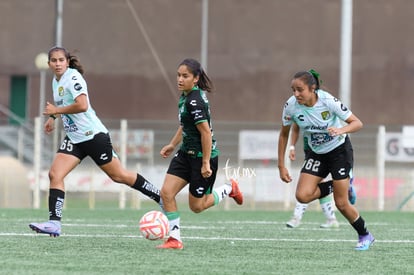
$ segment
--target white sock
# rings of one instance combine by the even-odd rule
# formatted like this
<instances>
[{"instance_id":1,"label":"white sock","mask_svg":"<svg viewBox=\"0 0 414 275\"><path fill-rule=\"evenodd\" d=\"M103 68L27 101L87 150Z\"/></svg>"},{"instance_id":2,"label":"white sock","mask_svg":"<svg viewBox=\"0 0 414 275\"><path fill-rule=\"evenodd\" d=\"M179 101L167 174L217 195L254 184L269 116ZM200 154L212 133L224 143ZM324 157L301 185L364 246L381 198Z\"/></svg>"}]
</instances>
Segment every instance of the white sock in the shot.
<instances>
[{"instance_id":1,"label":"white sock","mask_svg":"<svg viewBox=\"0 0 414 275\"><path fill-rule=\"evenodd\" d=\"M325 216L328 220L332 220L336 219L335 213L334 210L334 206L332 200L332 196L330 195L326 197L320 199L320 205Z\"/></svg>"},{"instance_id":2,"label":"white sock","mask_svg":"<svg viewBox=\"0 0 414 275\"><path fill-rule=\"evenodd\" d=\"M303 216L303 215L306 210L308 206L308 204L304 204L299 202L297 202L294 210L294 216L300 219L301 220Z\"/></svg>"},{"instance_id":3,"label":"white sock","mask_svg":"<svg viewBox=\"0 0 414 275\"><path fill-rule=\"evenodd\" d=\"M226 197L229 195L232 190L232 186L228 184L225 184L221 186L214 189L213 188L214 201L214 205L216 205Z\"/></svg>"},{"instance_id":4,"label":"white sock","mask_svg":"<svg viewBox=\"0 0 414 275\"><path fill-rule=\"evenodd\" d=\"M178 240L181 241L180 228L180 219L178 216L178 218L171 220L169 220L170 228L169 237L173 237L173 238Z\"/></svg>"}]
</instances>

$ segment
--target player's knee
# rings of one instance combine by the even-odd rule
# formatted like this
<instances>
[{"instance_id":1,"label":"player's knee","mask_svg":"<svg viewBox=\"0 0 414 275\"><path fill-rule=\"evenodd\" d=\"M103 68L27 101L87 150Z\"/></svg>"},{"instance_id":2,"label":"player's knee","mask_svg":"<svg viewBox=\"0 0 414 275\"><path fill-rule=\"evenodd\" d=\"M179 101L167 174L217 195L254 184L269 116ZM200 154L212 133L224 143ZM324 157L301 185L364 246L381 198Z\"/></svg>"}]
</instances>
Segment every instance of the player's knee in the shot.
<instances>
[{"instance_id":1,"label":"player's knee","mask_svg":"<svg viewBox=\"0 0 414 275\"><path fill-rule=\"evenodd\" d=\"M164 204L168 203L174 200L175 198L175 194L174 196L171 192L167 191L163 186L160 191L160 196Z\"/></svg>"},{"instance_id":2,"label":"player's knee","mask_svg":"<svg viewBox=\"0 0 414 275\"><path fill-rule=\"evenodd\" d=\"M200 203L196 203L198 204L190 204L189 206L192 212L193 211L195 213L199 213L205 210L205 207Z\"/></svg>"},{"instance_id":3,"label":"player's knee","mask_svg":"<svg viewBox=\"0 0 414 275\"><path fill-rule=\"evenodd\" d=\"M109 175L108 175L111 179L114 182L119 183L123 183L123 177L121 175L117 174L111 174Z\"/></svg>"},{"instance_id":4,"label":"player's knee","mask_svg":"<svg viewBox=\"0 0 414 275\"><path fill-rule=\"evenodd\" d=\"M203 211L204 209L200 207L196 206L190 206L190 209L195 213L199 213Z\"/></svg>"},{"instance_id":5,"label":"player's knee","mask_svg":"<svg viewBox=\"0 0 414 275\"><path fill-rule=\"evenodd\" d=\"M130 177L128 177L128 174L123 172L118 172L114 173L107 173L107 174L112 181L118 183L125 183L123 184L132 185L128 182L131 182L132 184L133 179L132 181Z\"/></svg>"},{"instance_id":6,"label":"player's knee","mask_svg":"<svg viewBox=\"0 0 414 275\"><path fill-rule=\"evenodd\" d=\"M346 199L336 199L335 201L335 205L337 209L341 212L346 209L349 205L349 201Z\"/></svg>"},{"instance_id":7,"label":"player's knee","mask_svg":"<svg viewBox=\"0 0 414 275\"><path fill-rule=\"evenodd\" d=\"M296 198L298 202L303 203L308 203L313 200L307 195L302 193L296 193Z\"/></svg>"},{"instance_id":8,"label":"player's knee","mask_svg":"<svg viewBox=\"0 0 414 275\"><path fill-rule=\"evenodd\" d=\"M57 181L62 180L62 178L58 172L57 173L55 169L50 169L48 175L50 182L54 182Z\"/></svg>"}]
</instances>

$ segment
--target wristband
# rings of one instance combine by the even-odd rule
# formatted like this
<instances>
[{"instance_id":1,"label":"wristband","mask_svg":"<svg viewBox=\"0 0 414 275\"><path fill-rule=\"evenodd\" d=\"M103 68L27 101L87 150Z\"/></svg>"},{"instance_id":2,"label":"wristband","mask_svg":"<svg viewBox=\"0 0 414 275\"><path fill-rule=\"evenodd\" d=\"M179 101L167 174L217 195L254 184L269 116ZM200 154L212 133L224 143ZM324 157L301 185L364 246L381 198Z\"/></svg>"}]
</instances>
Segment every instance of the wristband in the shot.
<instances>
[{"instance_id":1,"label":"wristband","mask_svg":"<svg viewBox=\"0 0 414 275\"><path fill-rule=\"evenodd\" d=\"M293 145L292 144L289 148L289 150L295 150L295 146Z\"/></svg>"},{"instance_id":2,"label":"wristband","mask_svg":"<svg viewBox=\"0 0 414 275\"><path fill-rule=\"evenodd\" d=\"M52 114L53 115L49 115L49 117L54 119L54 121L57 117L56 116Z\"/></svg>"}]
</instances>

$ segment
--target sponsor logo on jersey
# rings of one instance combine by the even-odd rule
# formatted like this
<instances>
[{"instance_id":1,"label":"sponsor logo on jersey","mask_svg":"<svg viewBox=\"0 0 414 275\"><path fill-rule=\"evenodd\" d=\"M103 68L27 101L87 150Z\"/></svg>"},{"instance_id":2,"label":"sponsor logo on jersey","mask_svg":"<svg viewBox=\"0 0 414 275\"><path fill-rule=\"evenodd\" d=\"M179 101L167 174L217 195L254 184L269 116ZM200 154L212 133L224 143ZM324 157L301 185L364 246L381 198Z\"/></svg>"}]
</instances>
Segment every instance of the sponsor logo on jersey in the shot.
<instances>
[{"instance_id":1,"label":"sponsor logo on jersey","mask_svg":"<svg viewBox=\"0 0 414 275\"><path fill-rule=\"evenodd\" d=\"M72 80L77 80L77 77L76 76L72 76Z\"/></svg>"},{"instance_id":2,"label":"sponsor logo on jersey","mask_svg":"<svg viewBox=\"0 0 414 275\"><path fill-rule=\"evenodd\" d=\"M313 125L307 126L306 125L305 130L319 130L323 131L327 129L328 128L328 124L324 125Z\"/></svg>"},{"instance_id":3,"label":"sponsor logo on jersey","mask_svg":"<svg viewBox=\"0 0 414 275\"><path fill-rule=\"evenodd\" d=\"M198 109L193 111L192 110L191 114L194 115L194 120L197 120L203 118L203 115L202 110Z\"/></svg>"},{"instance_id":4,"label":"sponsor logo on jersey","mask_svg":"<svg viewBox=\"0 0 414 275\"><path fill-rule=\"evenodd\" d=\"M197 106L197 104L196 100L192 100L188 103L193 106Z\"/></svg>"},{"instance_id":5,"label":"sponsor logo on jersey","mask_svg":"<svg viewBox=\"0 0 414 275\"><path fill-rule=\"evenodd\" d=\"M67 125L69 126L64 126L64 130L67 132L74 132L78 131L78 127L75 125Z\"/></svg>"},{"instance_id":6,"label":"sponsor logo on jersey","mask_svg":"<svg viewBox=\"0 0 414 275\"><path fill-rule=\"evenodd\" d=\"M76 91L80 91L82 88L82 87L80 83L76 83L74 86L74 88Z\"/></svg>"}]
</instances>

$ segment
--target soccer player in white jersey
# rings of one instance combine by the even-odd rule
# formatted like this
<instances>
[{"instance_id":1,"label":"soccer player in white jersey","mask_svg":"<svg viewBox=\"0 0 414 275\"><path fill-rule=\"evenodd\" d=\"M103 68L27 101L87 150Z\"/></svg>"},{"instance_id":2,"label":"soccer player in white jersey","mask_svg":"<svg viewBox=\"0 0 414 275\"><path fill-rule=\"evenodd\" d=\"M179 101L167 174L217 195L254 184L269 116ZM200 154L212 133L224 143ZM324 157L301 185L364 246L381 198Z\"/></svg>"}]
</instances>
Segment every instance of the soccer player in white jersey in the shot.
<instances>
[{"instance_id":1,"label":"soccer player in white jersey","mask_svg":"<svg viewBox=\"0 0 414 275\"><path fill-rule=\"evenodd\" d=\"M77 57L70 54L64 47L54 47L48 51L48 60L49 68L55 73L52 81L54 104L47 102L43 114L50 116L44 125L44 131L49 135L54 129L54 120L60 115L66 135L57 152L49 171L50 188L48 201L49 207L49 221L41 223L32 223L28 226L34 231L56 237L61 234L61 222L65 193L64 179L87 155L115 182L125 184L143 193L158 203L162 206L159 189L150 183L139 174L127 170L123 168L119 159L113 149L108 131L97 116L91 105L86 82L82 75L84 71Z\"/></svg>"},{"instance_id":2,"label":"soccer player in white jersey","mask_svg":"<svg viewBox=\"0 0 414 275\"><path fill-rule=\"evenodd\" d=\"M361 121L339 100L320 88L319 74L313 70L309 71L301 71L295 74L291 83L293 94L284 105L282 117L282 126L279 137L278 146L278 166L281 179L285 182L291 182L292 178L285 165L285 156L290 130L292 123L297 123L309 147L309 152L305 157L305 161L301 171L296 191L296 199L302 203L308 203L316 199L324 197L333 192L336 207L358 233L359 239L355 250L368 250L374 241L373 235L367 230L365 222L355 207L348 201L348 189L353 166L353 150L348 134L360 130L363 126ZM319 183L330 174L334 182Z\"/></svg>"},{"instance_id":3,"label":"soccer player in white jersey","mask_svg":"<svg viewBox=\"0 0 414 275\"><path fill-rule=\"evenodd\" d=\"M326 218L326 222L320 225L321 228L336 228L340 226L336 218L335 211L333 203L332 194L319 199L320 206ZM301 223L303 216L308 206L308 203L302 203L297 200L294 210L292 218L285 224L289 228L294 228L298 227ZM291 139L291 144L289 148L289 159L293 161L296 159L296 153L295 146L297 142L300 133L299 128L295 123L292 124ZM304 139L304 150L305 154L309 152L309 148L306 144L306 139Z\"/></svg>"},{"instance_id":4,"label":"soccer player in white jersey","mask_svg":"<svg viewBox=\"0 0 414 275\"><path fill-rule=\"evenodd\" d=\"M340 226L336 218L333 202L332 194L327 196L319 199L320 206L326 218L326 222L320 225L321 228L336 228ZM297 201L294 210L292 218L285 225L290 228L295 228L299 226L301 222L303 216L308 206L308 203L301 203ZM291 129L291 133L289 151L289 159L293 161L296 159L296 153L295 146L297 142L300 133L299 127L293 122ZM350 175L350 185L348 191L348 198L351 204L355 205L356 199L356 193L353 187L353 175ZM304 145L304 150L305 156L309 151L309 147L307 144L307 140L305 137L303 141Z\"/></svg>"}]
</instances>

